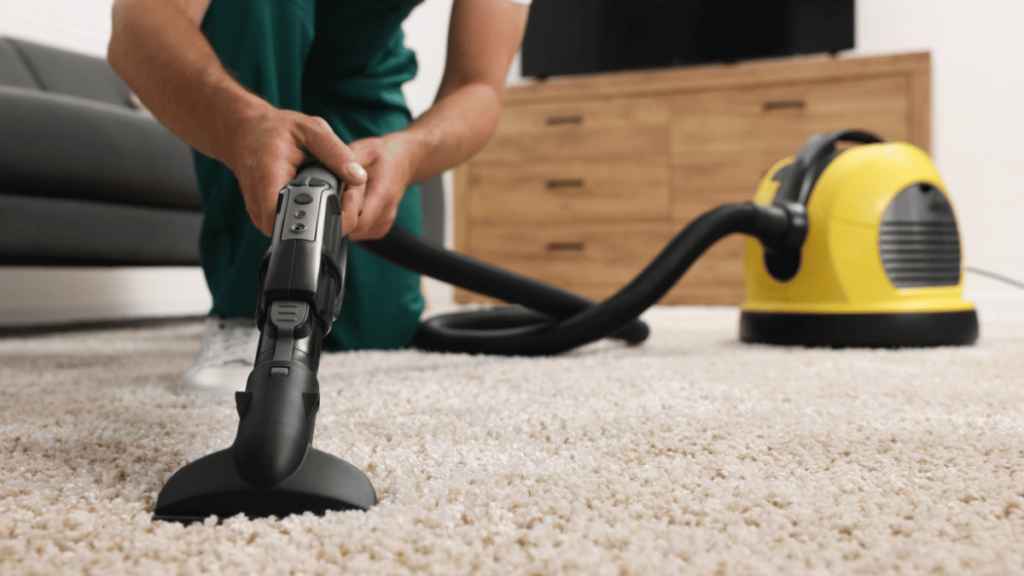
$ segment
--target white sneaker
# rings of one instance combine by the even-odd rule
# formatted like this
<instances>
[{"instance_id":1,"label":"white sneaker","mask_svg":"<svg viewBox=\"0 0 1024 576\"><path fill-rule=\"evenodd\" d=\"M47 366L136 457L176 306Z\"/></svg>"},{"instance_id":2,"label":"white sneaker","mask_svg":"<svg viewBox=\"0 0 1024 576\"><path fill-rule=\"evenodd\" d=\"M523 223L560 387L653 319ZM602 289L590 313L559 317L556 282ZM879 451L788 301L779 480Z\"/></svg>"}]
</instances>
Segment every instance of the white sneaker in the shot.
<instances>
[{"instance_id":1,"label":"white sneaker","mask_svg":"<svg viewBox=\"0 0 1024 576\"><path fill-rule=\"evenodd\" d=\"M255 325L254 319L250 317L234 317L211 315L206 319L201 347L192 365L178 381L178 393L200 393L229 394L244 390L255 360L260 334Z\"/></svg>"}]
</instances>

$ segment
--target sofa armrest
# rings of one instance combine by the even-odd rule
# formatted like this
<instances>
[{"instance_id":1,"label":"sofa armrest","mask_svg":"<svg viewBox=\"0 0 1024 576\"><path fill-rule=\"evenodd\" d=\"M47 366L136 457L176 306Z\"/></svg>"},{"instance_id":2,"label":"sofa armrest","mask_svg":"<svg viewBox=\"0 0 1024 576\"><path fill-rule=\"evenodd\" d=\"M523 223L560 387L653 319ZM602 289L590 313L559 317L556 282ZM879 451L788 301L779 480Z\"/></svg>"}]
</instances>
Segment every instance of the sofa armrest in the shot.
<instances>
[{"instance_id":1,"label":"sofa armrest","mask_svg":"<svg viewBox=\"0 0 1024 576\"><path fill-rule=\"evenodd\" d=\"M17 190L21 195L27 192L33 195L201 210L190 148L153 119L123 107L91 101L82 98L0 85L0 192Z\"/></svg>"}]
</instances>

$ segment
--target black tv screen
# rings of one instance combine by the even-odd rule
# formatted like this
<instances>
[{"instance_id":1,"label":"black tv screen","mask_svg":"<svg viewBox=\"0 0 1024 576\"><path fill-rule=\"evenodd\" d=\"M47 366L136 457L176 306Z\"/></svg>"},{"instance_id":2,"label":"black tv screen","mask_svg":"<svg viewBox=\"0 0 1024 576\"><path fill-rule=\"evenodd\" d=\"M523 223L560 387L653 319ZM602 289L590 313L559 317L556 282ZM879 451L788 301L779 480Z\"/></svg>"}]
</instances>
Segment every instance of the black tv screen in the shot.
<instances>
[{"instance_id":1,"label":"black tv screen","mask_svg":"<svg viewBox=\"0 0 1024 576\"><path fill-rule=\"evenodd\" d=\"M536 77L719 62L733 62L747 59L830 52L852 48L854 44L854 0L534 0L522 48L522 75Z\"/></svg>"}]
</instances>

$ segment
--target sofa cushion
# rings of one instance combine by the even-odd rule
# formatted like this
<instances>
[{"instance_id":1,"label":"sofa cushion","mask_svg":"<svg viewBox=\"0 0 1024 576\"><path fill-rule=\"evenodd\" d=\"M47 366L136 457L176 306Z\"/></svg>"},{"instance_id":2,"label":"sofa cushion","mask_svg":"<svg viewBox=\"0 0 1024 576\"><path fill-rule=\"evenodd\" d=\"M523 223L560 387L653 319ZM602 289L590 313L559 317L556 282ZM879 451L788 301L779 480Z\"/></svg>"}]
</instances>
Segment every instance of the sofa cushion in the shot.
<instances>
[{"instance_id":1,"label":"sofa cushion","mask_svg":"<svg viewBox=\"0 0 1024 576\"><path fill-rule=\"evenodd\" d=\"M41 88L26 66L18 52L10 40L6 38L0 38L0 84L25 88Z\"/></svg>"},{"instance_id":2,"label":"sofa cushion","mask_svg":"<svg viewBox=\"0 0 1024 576\"><path fill-rule=\"evenodd\" d=\"M0 192L145 205L160 206L197 210L201 208L189 147L153 119L130 109L74 97L28 89L0 86Z\"/></svg>"},{"instance_id":3,"label":"sofa cushion","mask_svg":"<svg viewBox=\"0 0 1024 576\"><path fill-rule=\"evenodd\" d=\"M193 211L120 205L101 202L0 194L0 264L55 265L61 264L84 265L132 264L137 265L199 265L198 244L202 219L202 213Z\"/></svg>"}]
</instances>

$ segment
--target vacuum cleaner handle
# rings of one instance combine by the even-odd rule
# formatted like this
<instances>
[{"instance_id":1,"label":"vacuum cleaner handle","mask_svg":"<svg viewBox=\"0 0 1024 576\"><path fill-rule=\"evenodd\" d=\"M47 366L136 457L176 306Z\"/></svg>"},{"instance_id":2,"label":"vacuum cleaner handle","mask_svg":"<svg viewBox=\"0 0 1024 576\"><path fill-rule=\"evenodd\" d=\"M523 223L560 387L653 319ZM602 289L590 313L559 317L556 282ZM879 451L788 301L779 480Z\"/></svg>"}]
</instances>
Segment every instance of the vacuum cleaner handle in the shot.
<instances>
[{"instance_id":1,"label":"vacuum cleaner handle","mask_svg":"<svg viewBox=\"0 0 1024 576\"><path fill-rule=\"evenodd\" d=\"M259 273L260 289L256 315L258 328L266 334L266 320L271 319L271 332L275 333L279 327L287 327L274 321L284 317L279 314L273 315L275 302L305 302L310 306L311 320L319 323L322 335L328 334L340 311L343 297L348 241L341 236L341 215L339 182L335 175L322 166L312 165L303 169L279 194L274 227L269 248L262 260ZM295 328L306 332L306 326L300 325Z\"/></svg>"},{"instance_id":2,"label":"vacuum cleaner handle","mask_svg":"<svg viewBox=\"0 0 1024 576\"><path fill-rule=\"evenodd\" d=\"M341 215L338 180L329 170L316 165L305 168L280 192L271 244L261 263L257 323L261 333L258 351L245 391L236 393L236 403L240 420L235 446L238 471L246 481L255 486L273 486L288 478L301 464L311 444L319 401L318 369L323 337L329 332L340 311L343 297L347 239L341 236Z\"/></svg>"}]
</instances>

